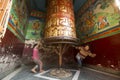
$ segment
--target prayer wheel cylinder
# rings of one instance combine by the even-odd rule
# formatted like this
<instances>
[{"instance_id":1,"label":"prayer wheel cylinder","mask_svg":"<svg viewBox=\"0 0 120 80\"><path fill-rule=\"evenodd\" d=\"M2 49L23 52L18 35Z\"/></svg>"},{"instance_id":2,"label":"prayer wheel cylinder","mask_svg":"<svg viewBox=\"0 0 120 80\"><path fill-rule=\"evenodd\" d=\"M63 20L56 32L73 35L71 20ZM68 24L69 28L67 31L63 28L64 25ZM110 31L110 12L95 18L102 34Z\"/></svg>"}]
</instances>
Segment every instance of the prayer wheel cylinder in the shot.
<instances>
[{"instance_id":1,"label":"prayer wheel cylinder","mask_svg":"<svg viewBox=\"0 0 120 80\"><path fill-rule=\"evenodd\" d=\"M75 43L76 41L76 34L75 21L74 17L73 4L73 0L47 0L47 11L46 22L45 31L44 38L47 43Z\"/></svg>"}]
</instances>

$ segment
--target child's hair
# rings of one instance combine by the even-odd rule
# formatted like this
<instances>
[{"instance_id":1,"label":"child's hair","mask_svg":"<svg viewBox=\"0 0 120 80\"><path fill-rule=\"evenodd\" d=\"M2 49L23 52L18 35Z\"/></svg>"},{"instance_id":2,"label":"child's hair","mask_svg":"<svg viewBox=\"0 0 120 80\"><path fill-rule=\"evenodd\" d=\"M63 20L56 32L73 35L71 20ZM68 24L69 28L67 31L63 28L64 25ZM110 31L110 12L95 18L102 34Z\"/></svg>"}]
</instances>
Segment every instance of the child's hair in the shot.
<instances>
[{"instance_id":1,"label":"child's hair","mask_svg":"<svg viewBox=\"0 0 120 80\"><path fill-rule=\"evenodd\" d=\"M34 44L33 47L34 48L37 44Z\"/></svg>"}]
</instances>

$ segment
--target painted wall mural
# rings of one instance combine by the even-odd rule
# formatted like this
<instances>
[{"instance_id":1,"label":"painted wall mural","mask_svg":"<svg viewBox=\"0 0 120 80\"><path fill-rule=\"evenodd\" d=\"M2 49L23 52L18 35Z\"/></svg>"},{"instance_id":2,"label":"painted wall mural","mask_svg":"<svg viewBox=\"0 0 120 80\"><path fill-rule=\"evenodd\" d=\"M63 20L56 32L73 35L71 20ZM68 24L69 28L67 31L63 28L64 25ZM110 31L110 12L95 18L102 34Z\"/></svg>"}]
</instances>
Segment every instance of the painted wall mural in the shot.
<instances>
[{"instance_id":1,"label":"painted wall mural","mask_svg":"<svg viewBox=\"0 0 120 80\"><path fill-rule=\"evenodd\" d=\"M26 39L30 39L37 40L41 38L42 36L43 38L43 34L44 22L42 22L38 19L32 19L34 20L29 20L29 22L27 30Z\"/></svg>"},{"instance_id":2,"label":"painted wall mural","mask_svg":"<svg viewBox=\"0 0 120 80\"><path fill-rule=\"evenodd\" d=\"M25 36L27 27L26 28L27 23L26 25L27 22L27 20L28 14L27 16L28 11L27 13L27 8L25 4L25 1L24 0L20 0L16 1L18 0L13 0L13 5L12 6L11 13L8 24L8 29L14 33L19 39L24 41Z\"/></svg>"},{"instance_id":3,"label":"painted wall mural","mask_svg":"<svg viewBox=\"0 0 120 80\"><path fill-rule=\"evenodd\" d=\"M101 38L113 35L114 34L120 33L120 12L119 8L115 5L115 1L113 0L100 0L94 1L96 0L90 1L91 0L87 1L85 5L80 9L78 14L77 15L77 20L76 24L77 28L77 32L80 39L84 41L82 42L87 42L95 40ZM82 13L81 15L79 14ZM86 5L87 3L88 5ZM89 7L87 6L89 5ZM82 10L83 8L83 12Z\"/></svg>"}]
</instances>

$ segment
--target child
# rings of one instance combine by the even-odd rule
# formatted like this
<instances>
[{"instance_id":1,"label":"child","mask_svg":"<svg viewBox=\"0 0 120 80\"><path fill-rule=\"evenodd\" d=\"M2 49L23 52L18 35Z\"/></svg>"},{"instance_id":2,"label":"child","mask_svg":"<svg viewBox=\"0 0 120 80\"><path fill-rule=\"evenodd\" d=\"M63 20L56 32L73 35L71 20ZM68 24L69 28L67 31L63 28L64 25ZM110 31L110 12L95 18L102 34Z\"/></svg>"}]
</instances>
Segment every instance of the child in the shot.
<instances>
[{"instance_id":1,"label":"child","mask_svg":"<svg viewBox=\"0 0 120 80\"><path fill-rule=\"evenodd\" d=\"M37 65L31 69L32 72L37 73L36 69L39 68L39 72L43 72L45 70L42 69L43 65L42 61L40 60L39 53L39 47L43 47L42 46L39 42L39 44L35 44L33 48L33 53L32 58L33 60ZM40 53L41 53L41 52L40 51Z\"/></svg>"},{"instance_id":2,"label":"child","mask_svg":"<svg viewBox=\"0 0 120 80\"><path fill-rule=\"evenodd\" d=\"M86 58L87 56L94 57L96 56L96 54L92 54L89 49L89 46L87 45L84 47L74 47L79 50L79 51L76 56L76 58L79 64L79 67L82 67L82 60Z\"/></svg>"}]
</instances>

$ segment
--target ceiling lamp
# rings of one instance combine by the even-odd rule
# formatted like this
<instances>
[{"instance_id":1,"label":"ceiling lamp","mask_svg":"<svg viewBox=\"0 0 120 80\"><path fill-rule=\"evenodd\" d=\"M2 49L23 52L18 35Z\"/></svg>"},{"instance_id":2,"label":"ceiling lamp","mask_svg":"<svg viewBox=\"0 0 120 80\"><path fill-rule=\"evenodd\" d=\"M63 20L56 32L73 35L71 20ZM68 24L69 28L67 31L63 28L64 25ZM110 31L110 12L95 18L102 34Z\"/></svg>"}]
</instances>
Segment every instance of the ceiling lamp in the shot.
<instances>
[{"instance_id":1,"label":"ceiling lamp","mask_svg":"<svg viewBox=\"0 0 120 80\"><path fill-rule=\"evenodd\" d=\"M116 4L120 11L120 0L115 0Z\"/></svg>"}]
</instances>

